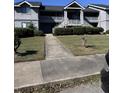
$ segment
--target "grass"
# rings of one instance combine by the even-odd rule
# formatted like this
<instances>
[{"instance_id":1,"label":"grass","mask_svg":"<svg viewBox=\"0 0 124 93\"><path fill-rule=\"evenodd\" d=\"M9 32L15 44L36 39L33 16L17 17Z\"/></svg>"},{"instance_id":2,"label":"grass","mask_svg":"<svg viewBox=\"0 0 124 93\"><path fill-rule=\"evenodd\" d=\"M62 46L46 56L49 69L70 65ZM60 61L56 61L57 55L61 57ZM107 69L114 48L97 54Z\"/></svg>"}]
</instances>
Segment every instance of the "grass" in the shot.
<instances>
[{"instance_id":1,"label":"grass","mask_svg":"<svg viewBox=\"0 0 124 93\"><path fill-rule=\"evenodd\" d=\"M17 51L18 53L19 54L15 54L15 62L31 61L42 60L44 59L44 37L37 37L39 36L35 37L22 38L21 41L22 42L20 46Z\"/></svg>"},{"instance_id":2,"label":"grass","mask_svg":"<svg viewBox=\"0 0 124 93\"><path fill-rule=\"evenodd\" d=\"M70 35L68 36L57 36L57 37L67 48L71 50L71 51L74 55L79 56L94 54L99 54L106 53L109 47L109 36L103 35L88 35L84 36L86 37L86 46L88 47L83 47L82 44L81 36L74 35Z\"/></svg>"}]
</instances>

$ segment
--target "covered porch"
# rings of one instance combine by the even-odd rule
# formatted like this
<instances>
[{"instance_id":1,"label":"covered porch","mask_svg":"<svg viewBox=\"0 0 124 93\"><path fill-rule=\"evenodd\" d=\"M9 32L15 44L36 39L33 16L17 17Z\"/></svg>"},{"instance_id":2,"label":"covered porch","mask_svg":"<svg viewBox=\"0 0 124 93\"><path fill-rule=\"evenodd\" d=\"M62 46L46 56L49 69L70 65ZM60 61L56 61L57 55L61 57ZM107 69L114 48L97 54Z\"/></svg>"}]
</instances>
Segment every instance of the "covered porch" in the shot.
<instances>
[{"instance_id":1,"label":"covered porch","mask_svg":"<svg viewBox=\"0 0 124 93\"><path fill-rule=\"evenodd\" d=\"M64 20L65 26L72 26L83 25L84 23L84 12L83 14L84 7L83 7L78 3L75 1L72 2L66 6L64 8Z\"/></svg>"}]
</instances>

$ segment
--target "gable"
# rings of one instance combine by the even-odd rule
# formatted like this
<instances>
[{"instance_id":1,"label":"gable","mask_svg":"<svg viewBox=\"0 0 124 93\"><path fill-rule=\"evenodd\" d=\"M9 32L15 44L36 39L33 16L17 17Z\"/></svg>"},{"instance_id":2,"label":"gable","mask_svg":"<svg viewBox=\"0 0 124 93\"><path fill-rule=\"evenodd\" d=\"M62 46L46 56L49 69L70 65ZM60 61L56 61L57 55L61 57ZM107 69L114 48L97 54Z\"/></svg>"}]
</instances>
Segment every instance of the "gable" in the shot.
<instances>
[{"instance_id":1,"label":"gable","mask_svg":"<svg viewBox=\"0 0 124 93\"><path fill-rule=\"evenodd\" d=\"M39 2L33 2L23 1L15 4L16 7L25 6L36 7L40 7L41 3Z\"/></svg>"},{"instance_id":2,"label":"gable","mask_svg":"<svg viewBox=\"0 0 124 93\"><path fill-rule=\"evenodd\" d=\"M72 4L68 7L76 7L80 8L80 6L75 3Z\"/></svg>"},{"instance_id":3,"label":"gable","mask_svg":"<svg viewBox=\"0 0 124 93\"><path fill-rule=\"evenodd\" d=\"M25 5L33 6L29 3L30 2L24 1L20 3L19 2L18 6Z\"/></svg>"},{"instance_id":4,"label":"gable","mask_svg":"<svg viewBox=\"0 0 124 93\"><path fill-rule=\"evenodd\" d=\"M74 1L70 3L64 7L64 9L73 8L84 9L84 7L76 1Z\"/></svg>"},{"instance_id":5,"label":"gable","mask_svg":"<svg viewBox=\"0 0 124 93\"><path fill-rule=\"evenodd\" d=\"M27 7L30 7L30 5L26 3L24 3L19 6Z\"/></svg>"}]
</instances>

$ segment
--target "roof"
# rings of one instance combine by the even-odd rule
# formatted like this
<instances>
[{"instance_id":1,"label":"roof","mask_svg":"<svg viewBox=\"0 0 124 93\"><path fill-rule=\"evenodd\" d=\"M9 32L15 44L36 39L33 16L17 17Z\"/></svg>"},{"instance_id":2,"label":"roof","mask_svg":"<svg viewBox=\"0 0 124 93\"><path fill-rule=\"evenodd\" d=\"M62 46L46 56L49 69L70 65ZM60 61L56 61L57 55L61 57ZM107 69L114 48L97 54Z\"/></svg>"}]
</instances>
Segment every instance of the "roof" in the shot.
<instances>
[{"instance_id":1,"label":"roof","mask_svg":"<svg viewBox=\"0 0 124 93\"><path fill-rule=\"evenodd\" d=\"M84 7L79 3L75 0L74 0L68 4L63 8L66 9L73 4L77 4L80 8L84 9Z\"/></svg>"},{"instance_id":2,"label":"roof","mask_svg":"<svg viewBox=\"0 0 124 93\"><path fill-rule=\"evenodd\" d=\"M86 8L81 6L78 2L74 1L72 1L72 2L65 6L54 6L44 5L43 8L44 6L44 10L49 11L62 11L69 6L75 3L76 4L83 8L85 12L99 12L95 10L94 10L90 8L89 9L89 6L94 7L100 9L102 9L109 10L109 6L108 5L100 4L92 4L88 5L88 7ZM23 4L25 3L29 5L31 7L38 7L42 6L42 4L41 2L36 2L23 0L23 1L15 3L14 6L19 7Z\"/></svg>"},{"instance_id":3,"label":"roof","mask_svg":"<svg viewBox=\"0 0 124 93\"><path fill-rule=\"evenodd\" d=\"M109 5L101 4L89 4L91 5L87 5L89 6L101 9L108 10L109 10Z\"/></svg>"},{"instance_id":4,"label":"roof","mask_svg":"<svg viewBox=\"0 0 124 93\"><path fill-rule=\"evenodd\" d=\"M65 6L44 6L46 11L63 11L64 7Z\"/></svg>"},{"instance_id":5,"label":"roof","mask_svg":"<svg viewBox=\"0 0 124 93\"><path fill-rule=\"evenodd\" d=\"M39 6L43 5L39 2L31 2L30 1L31 5L35 6Z\"/></svg>"},{"instance_id":6,"label":"roof","mask_svg":"<svg viewBox=\"0 0 124 93\"><path fill-rule=\"evenodd\" d=\"M85 12L87 12L98 13L99 11L89 8L85 8L84 11Z\"/></svg>"},{"instance_id":7,"label":"roof","mask_svg":"<svg viewBox=\"0 0 124 93\"><path fill-rule=\"evenodd\" d=\"M105 8L109 8L109 5L101 4L91 4L93 5Z\"/></svg>"},{"instance_id":8,"label":"roof","mask_svg":"<svg viewBox=\"0 0 124 93\"><path fill-rule=\"evenodd\" d=\"M23 4L23 3L27 3L29 5L33 7L37 7L38 6L39 7L43 4L41 2L37 2L25 1L25 0L20 2L14 3L15 6L19 6Z\"/></svg>"}]
</instances>

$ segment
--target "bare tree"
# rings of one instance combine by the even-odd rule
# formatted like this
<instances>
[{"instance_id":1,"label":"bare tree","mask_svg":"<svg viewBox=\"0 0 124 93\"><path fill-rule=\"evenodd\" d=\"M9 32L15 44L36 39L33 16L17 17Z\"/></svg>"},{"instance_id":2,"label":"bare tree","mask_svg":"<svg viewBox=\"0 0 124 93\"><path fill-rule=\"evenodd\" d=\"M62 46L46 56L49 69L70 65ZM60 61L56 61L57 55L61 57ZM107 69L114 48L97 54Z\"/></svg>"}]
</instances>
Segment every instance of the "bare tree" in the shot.
<instances>
[{"instance_id":1,"label":"bare tree","mask_svg":"<svg viewBox=\"0 0 124 93\"><path fill-rule=\"evenodd\" d=\"M82 35L81 38L83 48L84 47L86 47L86 39L85 35Z\"/></svg>"},{"instance_id":2,"label":"bare tree","mask_svg":"<svg viewBox=\"0 0 124 93\"><path fill-rule=\"evenodd\" d=\"M21 41L19 37L15 34L14 41L14 52L17 53L17 50L21 44Z\"/></svg>"}]
</instances>

